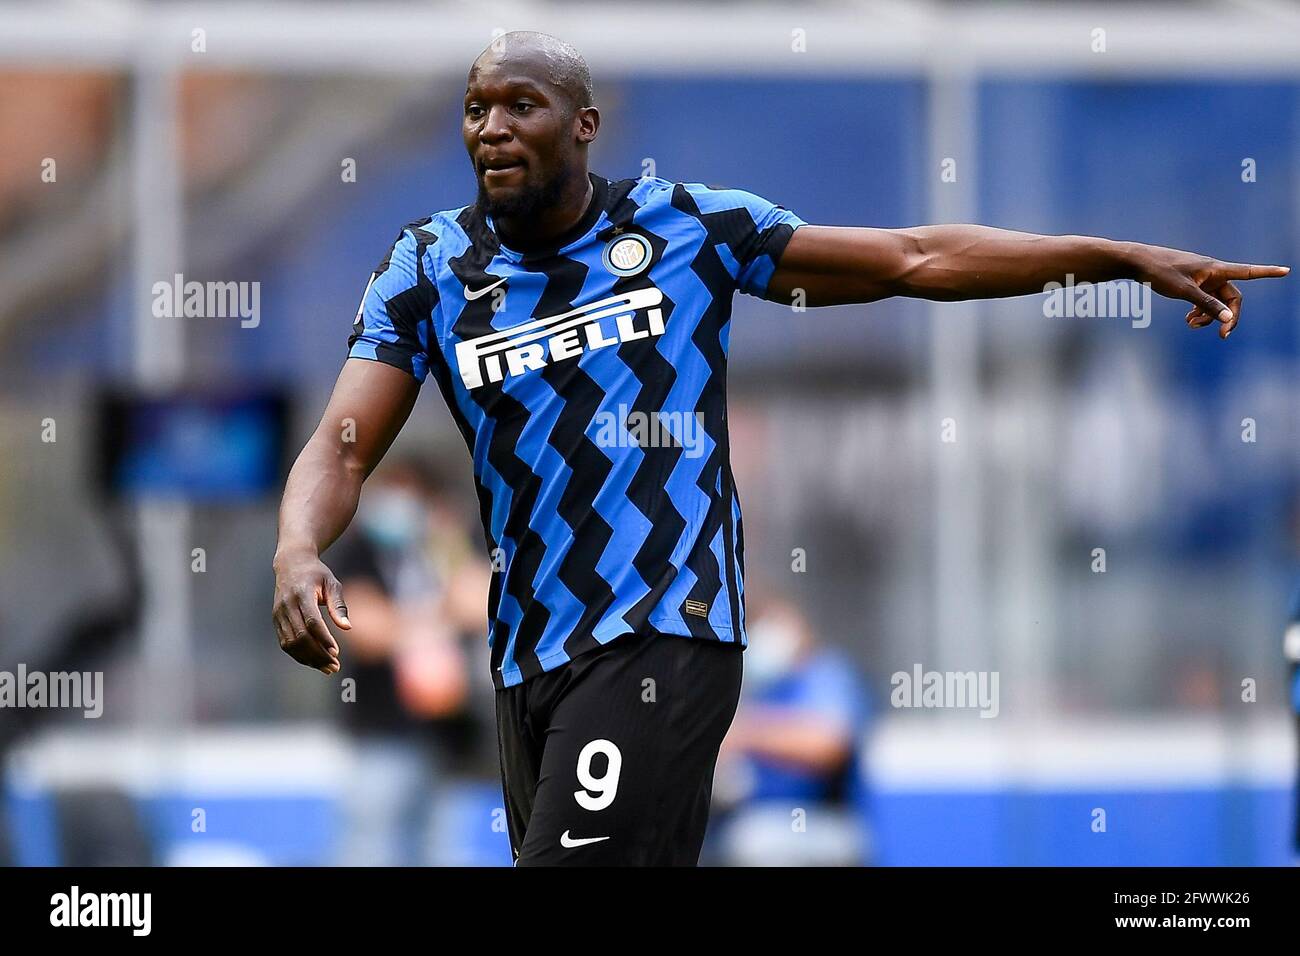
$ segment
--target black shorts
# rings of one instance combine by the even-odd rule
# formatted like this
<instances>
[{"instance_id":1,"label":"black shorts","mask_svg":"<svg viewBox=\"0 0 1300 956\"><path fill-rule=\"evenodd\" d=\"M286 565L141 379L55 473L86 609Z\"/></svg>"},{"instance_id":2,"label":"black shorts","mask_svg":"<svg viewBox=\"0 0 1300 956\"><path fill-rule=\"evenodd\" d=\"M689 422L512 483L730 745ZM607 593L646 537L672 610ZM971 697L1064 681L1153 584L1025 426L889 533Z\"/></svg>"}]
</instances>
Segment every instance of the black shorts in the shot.
<instances>
[{"instance_id":1,"label":"black shorts","mask_svg":"<svg viewBox=\"0 0 1300 956\"><path fill-rule=\"evenodd\" d=\"M740 692L743 656L739 645L652 633L626 635L522 684L496 691L497 728L509 835L517 865L696 865L703 844L718 750L734 716Z\"/></svg>"}]
</instances>

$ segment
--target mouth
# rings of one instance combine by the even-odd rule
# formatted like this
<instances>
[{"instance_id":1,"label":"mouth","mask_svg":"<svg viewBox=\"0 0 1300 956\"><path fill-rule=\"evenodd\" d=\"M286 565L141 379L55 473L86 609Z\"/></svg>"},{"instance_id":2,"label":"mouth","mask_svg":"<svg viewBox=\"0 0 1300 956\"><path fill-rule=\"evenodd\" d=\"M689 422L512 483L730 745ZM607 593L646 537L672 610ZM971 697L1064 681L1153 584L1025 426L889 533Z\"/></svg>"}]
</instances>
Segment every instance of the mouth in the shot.
<instances>
[{"instance_id":1,"label":"mouth","mask_svg":"<svg viewBox=\"0 0 1300 956\"><path fill-rule=\"evenodd\" d=\"M481 161L480 166L483 172L484 181L488 183L498 183L506 181L522 173L525 167L523 161L510 157L492 157Z\"/></svg>"}]
</instances>

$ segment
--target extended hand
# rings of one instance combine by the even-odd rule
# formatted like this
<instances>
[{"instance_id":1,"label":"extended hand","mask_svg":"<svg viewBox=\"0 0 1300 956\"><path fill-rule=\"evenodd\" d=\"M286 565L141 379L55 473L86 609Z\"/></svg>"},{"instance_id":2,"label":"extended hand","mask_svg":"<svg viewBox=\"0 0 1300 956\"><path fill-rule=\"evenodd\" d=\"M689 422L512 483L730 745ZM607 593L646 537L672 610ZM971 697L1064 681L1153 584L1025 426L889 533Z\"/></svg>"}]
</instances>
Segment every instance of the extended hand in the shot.
<instances>
[{"instance_id":1,"label":"extended hand","mask_svg":"<svg viewBox=\"0 0 1300 956\"><path fill-rule=\"evenodd\" d=\"M1232 280L1285 277L1291 269L1287 266L1265 265L1225 262L1183 251L1160 247L1142 246L1137 254L1138 282L1148 282L1153 290L1166 297L1185 300L1194 305L1184 318L1191 328L1201 328L1218 320L1220 337L1225 340L1240 320L1242 294Z\"/></svg>"}]
</instances>

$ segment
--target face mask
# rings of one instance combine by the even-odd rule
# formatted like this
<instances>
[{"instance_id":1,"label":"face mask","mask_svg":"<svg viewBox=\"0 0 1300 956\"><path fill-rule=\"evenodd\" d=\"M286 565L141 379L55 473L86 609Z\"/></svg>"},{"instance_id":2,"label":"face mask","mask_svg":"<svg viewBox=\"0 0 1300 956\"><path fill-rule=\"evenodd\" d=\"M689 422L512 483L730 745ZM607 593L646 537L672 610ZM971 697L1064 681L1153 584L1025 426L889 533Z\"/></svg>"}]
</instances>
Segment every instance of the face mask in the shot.
<instances>
[{"instance_id":1,"label":"face mask","mask_svg":"<svg viewBox=\"0 0 1300 956\"><path fill-rule=\"evenodd\" d=\"M761 688L788 674L792 668L798 653L799 640L794 628L777 618L763 618L748 628L748 646L744 663L745 678L756 686Z\"/></svg>"},{"instance_id":2,"label":"face mask","mask_svg":"<svg viewBox=\"0 0 1300 956\"><path fill-rule=\"evenodd\" d=\"M408 492L397 490L381 490L369 495L364 499L360 517L364 531L381 547L396 549L406 547L420 540L424 532L427 516L424 506L418 497Z\"/></svg>"}]
</instances>

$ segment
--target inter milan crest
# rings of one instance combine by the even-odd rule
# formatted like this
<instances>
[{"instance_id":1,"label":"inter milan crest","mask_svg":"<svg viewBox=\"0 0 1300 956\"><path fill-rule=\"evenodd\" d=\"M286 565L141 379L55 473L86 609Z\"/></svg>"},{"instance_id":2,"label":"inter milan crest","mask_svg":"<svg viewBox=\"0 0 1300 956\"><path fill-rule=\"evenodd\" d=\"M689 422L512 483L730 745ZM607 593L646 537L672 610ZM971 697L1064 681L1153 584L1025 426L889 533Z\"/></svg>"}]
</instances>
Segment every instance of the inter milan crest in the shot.
<instances>
[{"instance_id":1,"label":"inter milan crest","mask_svg":"<svg viewBox=\"0 0 1300 956\"><path fill-rule=\"evenodd\" d=\"M606 245L602 255L602 261L606 269L613 274L625 277L635 275L643 271L649 265L652 255L652 250L649 240L640 234L632 233L624 233L610 240Z\"/></svg>"}]
</instances>

